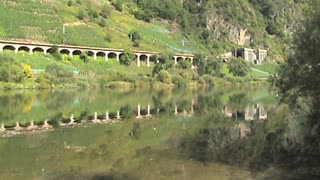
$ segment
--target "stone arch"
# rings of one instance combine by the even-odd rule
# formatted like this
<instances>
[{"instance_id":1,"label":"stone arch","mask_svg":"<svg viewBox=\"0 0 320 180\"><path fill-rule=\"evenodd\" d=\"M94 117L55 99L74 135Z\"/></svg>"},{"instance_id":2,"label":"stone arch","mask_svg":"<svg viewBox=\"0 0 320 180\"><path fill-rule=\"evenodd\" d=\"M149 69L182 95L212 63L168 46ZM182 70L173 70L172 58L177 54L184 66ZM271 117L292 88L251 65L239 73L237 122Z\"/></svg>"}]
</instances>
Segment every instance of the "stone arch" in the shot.
<instances>
[{"instance_id":1,"label":"stone arch","mask_svg":"<svg viewBox=\"0 0 320 180\"><path fill-rule=\"evenodd\" d=\"M106 57L106 53L101 51L99 53L98 51L96 55L98 56L96 57Z\"/></svg>"},{"instance_id":2,"label":"stone arch","mask_svg":"<svg viewBox=\"0 0 320 180\"><path fill-rule=\"evenodd\" d=\"M7 50L14 51L17 49L13 46L11 45L7 45L3 47L3 50Z\"/></svg>"},{"instance_id":3,"label":"stone arch","mask_svg":"<svg viewBox=\"0 0 320 180\"><path fill-rule=\"evenodd\" d=\"M91 57L93 57L95 53L92 51L87 51L87 55Z\"/></svg>"},{"instance_id":4,"label":"stone arch","mask_svg":"<svg viewBox=\"0 0 320 180\"><path fill-rule=\"evenodd\" d=\"M26 46L22 46L18 48L18 51L21 51L30 52L30 48Z\"/></svg>"},{"instance_id":5,"label":"stone arch","mask_svg":"<svg viewBox=\"0 0 320 180\"><path fill-rule=\"evenodd\" d=\"M177 58L177 62L183 61L184 59L184 58L180 56L178 57Z\"/></svg>"},{"instance_id":6,"label":"stone arch","mask_svg":"<svg viewBox=\"0 0 320 180\"><path fill-rule=\"evenodd\" d=\"M108 54L108 58L112 58L116 59L117 58L117 54L113 52L109 52Z\"/></svg>"},{"instance_id":7,"label":"stone arch","mask_svg":"<svg viewBox=\"0 0 320 180\"><path fill-rule=\"evenodd\" d=\"M61 49L60 52L61 54L65 54L69 55L70 53L71 52L67 49Z\"/></svg>"},{"instance_id":8,"label":"stone arch","mask_svg":"<svg viewBox=\"0 0 320 180\"><path fill-rule=\"evenodd\" d=\"M141 56L140 54L140 59L141 61L145 61L146 62L148 58L148 56L144 54L142 54Z\"/></svg>"},{"instance_id":9,"label":"stone arch","mask_svg":"<svg viewBox=\"0 0 320 180\"><path fill-rule=\"evenodd\" d=\"M36 47L34 48L33 48L32 52L41 52L42 53L46 51L40 47Z\"/></svg>"},{"instance_id":10,"label":"stone arch","mask_svg":"<svg viewBox=\"0 0 320 180\"><path fill-rule=\"evenodd\" d=\"M74 50L72 53L72 55L79 55L79 57L82 53L82 51L80 50Z\"/></svg>"}]
</instances>

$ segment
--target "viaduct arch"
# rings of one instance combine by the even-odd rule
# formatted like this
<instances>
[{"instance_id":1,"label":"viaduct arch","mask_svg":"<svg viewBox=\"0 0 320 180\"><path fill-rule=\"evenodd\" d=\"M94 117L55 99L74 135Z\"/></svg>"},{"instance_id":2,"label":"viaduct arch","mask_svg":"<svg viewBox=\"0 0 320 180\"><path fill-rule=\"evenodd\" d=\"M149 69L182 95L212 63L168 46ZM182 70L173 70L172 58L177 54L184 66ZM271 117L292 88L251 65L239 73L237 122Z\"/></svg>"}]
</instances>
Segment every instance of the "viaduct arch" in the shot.
<instances>
[{"instance_id":1,"label":"viaduct arch","mask_svg":"<svg viewBox=\"0 0 320 180\"><path fill-rule=\"evenodd\" d=\"M114 58L118 61L120 60L120 56L124 53L124 50L122 49L100 48L98 47L74 46L70 45L57 45L58 50L60 53L69 55L71 57L85 53L85 52L95 60L99 57L105 58L107 62L110 58ZM42 53L46 54L51 52L50 51L55 44L49 44L33 43L13 41L8 41L0 40L0 52L8 50L18 53L19 51L23 51L31 54L36 53ZM145 62L147 67L151 66L150 65L150 56L157 54L156 52L146 51L133 51L136 57L136 62L138 67L142 66L141 65L141 61ZM182 60L189 60L193 62L194 55L190 54L176 54L173 58L175 65Z\"/></svg>"}]
</instances>

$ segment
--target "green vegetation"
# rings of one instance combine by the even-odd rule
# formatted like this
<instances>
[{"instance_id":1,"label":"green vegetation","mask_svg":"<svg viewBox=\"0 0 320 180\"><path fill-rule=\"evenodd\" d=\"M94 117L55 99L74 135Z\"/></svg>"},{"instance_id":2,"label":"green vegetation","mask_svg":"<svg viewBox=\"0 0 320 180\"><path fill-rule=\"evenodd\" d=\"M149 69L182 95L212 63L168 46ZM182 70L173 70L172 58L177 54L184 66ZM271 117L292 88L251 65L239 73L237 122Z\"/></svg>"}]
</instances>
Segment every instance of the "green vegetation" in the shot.
<instances>
[{"instance_id":1,"label":"green vegetation","mask_svg":"<svg viewBox=\"0 0 320 180\"><path fill-rule=\"evenodd\" d=\"M320 38L320 18L319 1L312 1L312 7L308 13L302 28L297 31L294 37L293 49L286 63L282 65L279 71L279 76L276 76L275 82L284 101L288 103L297 110L297 114L301 117L303 115L307 117L307 119L311 119L310 126L313 126L314 121L319 121L320 114L319 107L320 103L319 98L320 94L318 85L320 80L319 74L320 52L316 47L320 46L319 36Z\"/></svg>"}]
</instances>

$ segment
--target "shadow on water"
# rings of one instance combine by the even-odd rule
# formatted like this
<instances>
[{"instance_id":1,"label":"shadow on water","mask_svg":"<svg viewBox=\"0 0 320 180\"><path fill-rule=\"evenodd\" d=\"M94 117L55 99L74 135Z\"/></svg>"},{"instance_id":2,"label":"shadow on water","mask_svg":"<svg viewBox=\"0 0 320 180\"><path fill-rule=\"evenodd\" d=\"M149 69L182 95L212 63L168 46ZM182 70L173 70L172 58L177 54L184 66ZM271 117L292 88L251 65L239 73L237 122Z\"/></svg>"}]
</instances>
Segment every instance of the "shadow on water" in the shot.
<instances>
[{"instance_id":1,"label":"shadow on water","mask_svg":"<svg viewBox=\"0 0 320 180\"><path fill-rule=\"evenodd\" d=\"M237 121L234 116L227 118L220 112L211 113L203 117L203 125L192 134L182 138L179 149L186 154L186 158L190 158L195 159L200 162L207 163L213 162L249 168L255 178L261 179L316 179L320 177L320 145L319 116L317 115L307 118L293 118L287 106L283 105L277 105L270 109L270 115L267 120L259 121ZM244 109L243 105L246 97L242 95L237 95L229 99L235 101L229 105L230 107Z\"/></svg>"}]
</instances>

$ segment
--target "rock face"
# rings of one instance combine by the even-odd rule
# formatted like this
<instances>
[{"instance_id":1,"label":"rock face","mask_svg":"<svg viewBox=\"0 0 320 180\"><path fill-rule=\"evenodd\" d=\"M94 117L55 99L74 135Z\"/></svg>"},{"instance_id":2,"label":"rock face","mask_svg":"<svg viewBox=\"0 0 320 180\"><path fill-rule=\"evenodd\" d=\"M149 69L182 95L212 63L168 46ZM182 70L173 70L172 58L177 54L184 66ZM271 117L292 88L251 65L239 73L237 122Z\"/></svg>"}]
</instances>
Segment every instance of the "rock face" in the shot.
<instances>
[{"instance_id":1,"label":"rock face","mask_svg":"<svg viewBox=\"0 0 320 180\"><path fill-rule=\"evenodd\" d=\"M219 39L217 40L227 41L237 45L249 45L253 36L252 35L246 28L234 25L231 23L224 20L224 17L215 13L211 12L208 16L207 29L211 32L213 36L212 38Z\"/></svg>"}]
</instances>

